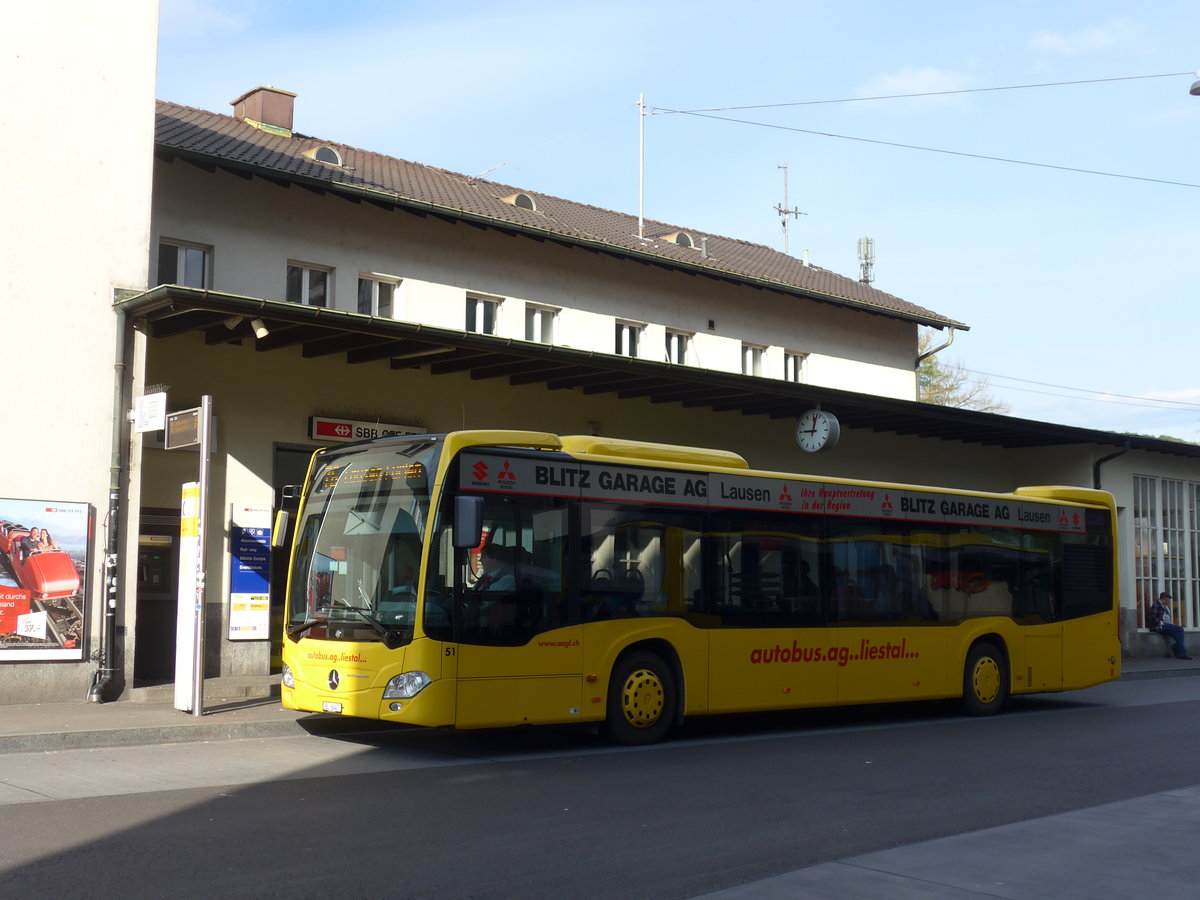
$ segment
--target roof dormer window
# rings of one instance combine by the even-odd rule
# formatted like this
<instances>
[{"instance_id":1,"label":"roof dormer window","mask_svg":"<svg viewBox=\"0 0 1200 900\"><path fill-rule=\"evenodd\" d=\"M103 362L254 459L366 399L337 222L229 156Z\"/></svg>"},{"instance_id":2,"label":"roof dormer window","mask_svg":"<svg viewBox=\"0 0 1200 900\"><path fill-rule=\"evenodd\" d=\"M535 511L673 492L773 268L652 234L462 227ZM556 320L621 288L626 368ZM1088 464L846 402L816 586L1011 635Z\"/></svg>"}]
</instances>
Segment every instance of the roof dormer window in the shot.
<instances>
[{"instance_id":1,"label":"roof dormer window","mask_svg":"<svg viewBox=\"0 0 1200 900\"><path fill-rule=\"evenodd\" d=\"M532 197L522 192L519 192L502 198L502 201L510 205L527 210L536 212L537 208L535 202Z\"/></svg>"},{"instance_id":2,"label":"roof dormer window","mask_svg":"<svg viewBox=\"0 0 1200 900\"><path fill-rule=\"evenodd\" d=\"M319 145L319 146L303 151L302 155L316 161L340 167L343 165L340 153L333 147L329 145Z\"/></svg>"},{"instance_id":3,"label":"roof dormer window","mask_svg":"<svg viewBox=\"0 0 1200 900\"><path fill-rule=\"evenodd\" d=\"M659 240L674 243L684 248L694 249L696 245L690 234L682 231L678 231L659 236Z\"/></svg>"}]
</instances>

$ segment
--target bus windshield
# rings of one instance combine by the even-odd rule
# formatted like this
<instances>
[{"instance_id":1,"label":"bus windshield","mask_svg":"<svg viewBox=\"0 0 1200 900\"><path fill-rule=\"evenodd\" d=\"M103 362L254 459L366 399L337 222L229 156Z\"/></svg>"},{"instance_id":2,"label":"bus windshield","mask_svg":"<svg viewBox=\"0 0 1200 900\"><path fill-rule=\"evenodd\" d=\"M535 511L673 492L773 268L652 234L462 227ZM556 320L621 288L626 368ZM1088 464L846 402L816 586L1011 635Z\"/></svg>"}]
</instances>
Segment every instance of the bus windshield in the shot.
<instances>
[{"instance_id":1,"label":"bus windshield","mask_svg":"<svg viewBox=\"0 0 1200 900\"><path fill-rule=\"evenodd\" d=\"M381 641L392 648L411 642L415 618L418 575L429 508L429 495L441 446L440 439L424 438L324 452L317 457L298 532L289 601L287 634L295 639L304 636L343 641Z\"/></svg>"}]
</instances>

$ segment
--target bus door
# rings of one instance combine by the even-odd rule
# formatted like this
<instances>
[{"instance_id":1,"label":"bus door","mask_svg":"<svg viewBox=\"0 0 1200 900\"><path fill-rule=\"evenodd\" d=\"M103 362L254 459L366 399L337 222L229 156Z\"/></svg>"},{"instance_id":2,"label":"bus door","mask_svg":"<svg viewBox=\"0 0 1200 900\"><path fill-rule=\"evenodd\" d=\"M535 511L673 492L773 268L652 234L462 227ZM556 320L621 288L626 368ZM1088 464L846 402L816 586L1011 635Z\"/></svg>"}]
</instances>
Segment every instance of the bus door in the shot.
<instances>
[{"instance_id":1,"label":"bus door","mask_svg":"<svg viewBox=\"0 0 1200 900\"><path fill-rule=\"evenodd\" d=\"M948 576L954 564L948 562L942 535L933 531L910 533L908 524L848 520L837 525L829 543L830 612L838 627L838 702L843 703L891 702L947 695L960 683L946 657L953 643L938 625L950 619L934 611L961 602L961 586Z\"/></svg>"},{"instance_id":2,"label":"bus door","mask_svg":"<svg viewBox=\"0 0 1200 900\"><path fill-rule=\"evenodd\" d=\"M1024 640L1024 660L1022 665L1014 653L1012 680L1014 690L1055 691L1063 689L1064 630L1056 606L1061 605L1056 596L1055 583L1055 559L1059 538L1051 533L1022 537L1023 549L1010 552L1009 565L991 572L993 584L1005 584L1010 595L1011 617L1021 628Z\"/></svg>"},{"instance_id":3,"label":"bus door","mask_svg":"<svg viewBox=\"0 0 1200 900\"><path fill-rule=\"evenodd\" d=\"M811 522L792 521L785 532L781 522L764 521L751 514L715 520L711 537L713 573L701 603L703 611L713 614L719 622L711 633L709 685L712 712L719 712L831 704L837 699L840 641L837 628L826 627L822 599L828 587L827 572L820 559L821 545Z\"/></svg>"},{"instance_id":4,"label":"bus door","mask_svg":"<svg viewBox=\"0 0 1200 900\"><path fill-rule=\"evenodd\" d=\"M1106 539L1087 544L1081 536L1070 535L1063 538L1062 555L1062 594L1061 611L1063 635L1063 689L1085 687L1118 677L1121 657L1112 576L1111 550ZM1098 511L1089 511L1089 532L1108 534L1108 519Z\"/></svg>"},{"instance_id":5,"label":"bus door","mask_svg":"<svg viewBox=\"0 0 1200 900\"><path fill-rule=\"evenodd\" d=\"M447 647L457 674L456 725L463 728L560 722L579 714L582 697L582 635L577 616L571 614L566 586L568 507L562 499L514 495L490 495L485 498L483 542L468 553L468 563L459 574L459 601L454 612L455 645Z\"/></svg>"}]
</instances>

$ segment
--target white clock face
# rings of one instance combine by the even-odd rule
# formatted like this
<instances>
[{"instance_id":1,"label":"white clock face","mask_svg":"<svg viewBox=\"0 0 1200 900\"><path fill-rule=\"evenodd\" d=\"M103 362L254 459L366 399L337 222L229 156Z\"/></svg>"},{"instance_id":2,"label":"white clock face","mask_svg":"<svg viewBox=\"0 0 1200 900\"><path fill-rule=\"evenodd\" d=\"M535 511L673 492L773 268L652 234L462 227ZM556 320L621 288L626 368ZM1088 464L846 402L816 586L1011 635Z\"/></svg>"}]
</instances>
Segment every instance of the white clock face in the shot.
<instances>
[{"instance_id":1,"label":"white clock face","mask_svg":"<svg viewBox=\"0 0 1200 900\"><path fill-rule=\"evenodd\" d=\"M836 443L840 432L840 428L837 419L832 414L818 410L810 410L802 415L797 425L796 434L797 443L804 451L813 452L830 448Z\"/></svg>"}]
</instances>

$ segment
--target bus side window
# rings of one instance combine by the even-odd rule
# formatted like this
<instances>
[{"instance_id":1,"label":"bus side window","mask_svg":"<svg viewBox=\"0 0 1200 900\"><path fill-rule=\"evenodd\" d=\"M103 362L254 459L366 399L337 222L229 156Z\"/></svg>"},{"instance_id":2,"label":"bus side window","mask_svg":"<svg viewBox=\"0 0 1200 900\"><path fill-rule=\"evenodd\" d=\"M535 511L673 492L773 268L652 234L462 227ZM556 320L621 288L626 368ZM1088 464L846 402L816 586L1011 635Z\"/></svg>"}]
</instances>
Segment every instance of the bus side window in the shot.
<instances>
[{"instance_id":1,"label":"bus side window","mask_svg":"<svg viewBox=\"0 0 1200 900\"><path fill-rule=\"evenodd\" d=\"M585 504L583 509L585 556L590 572L583 593L585 621L633 617L646 614L647 604L651 605L660 597L662 581L661 556L663 529L649 520L642 510L602 505Z\"/></svg>"},{"instance_id":2,"label":"bus side window","mask_svg":"<svg viewBox=\"0 0 1200 900\"><path fill-rule=\"evenodd\" d=\"M723 627L809 627L824 625L822 582L825 578L818 520L768 513L732 513L712 517L710 538L713 548L715 597L711 607Z\"/></svg>"},{"instance_id":3,"label":"bus side window","mask_svg":"<svg viewBox=\"0 0 1200 900\"><path fill-rule=\"evenodd\" d=\"M582 585L582 616L584 621L631 617L682 616L691 619L707 611L704 590L705 544L701 516L697 513L586 503L581 508L584 539Z\"/></svg>"}]
</instances>

